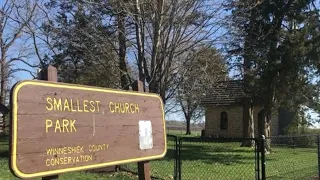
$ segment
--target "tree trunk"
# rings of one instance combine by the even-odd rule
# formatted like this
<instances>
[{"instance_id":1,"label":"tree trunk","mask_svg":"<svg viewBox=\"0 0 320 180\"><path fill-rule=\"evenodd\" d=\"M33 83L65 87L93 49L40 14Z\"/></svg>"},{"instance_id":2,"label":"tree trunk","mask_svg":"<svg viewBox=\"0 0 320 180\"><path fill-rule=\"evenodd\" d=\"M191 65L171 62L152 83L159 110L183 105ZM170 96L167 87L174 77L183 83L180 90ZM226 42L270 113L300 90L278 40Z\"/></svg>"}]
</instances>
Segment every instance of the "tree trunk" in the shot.
<instances>
[{"instance_id":1,"label":"tree trunk","mask_svg":"<svg viewBox=\"0 0 320 180\"><path fill-rule=\"evenodd\" d=\"M141 31L141 27L142 23L141 19L140 15L141 16L140 4L139 0L135 0L135 12L136 14L134 15L135 23L136 36L138 55L138 62L137 60L139 75L139 80L143 82L144 85L145 83L145 77L143 65L144 57L143 48L143 43ZM145 92L145 87L143 87L144 89Z\"/></svg>"},{"instance_id":2,"label":"tree trunk","mask_svg":"<svg viewBox=\"0 0 320 180\"><path fill-rule=\"evenodd\" d=\"M271 152L271 139L270 141L271 131L270 127L271 125L271 110L266 110L264 109L260 111L258 115L258 131L260 138L263 134L265 136L266 140L265 149L265 153L267 154Z\"/></svg>"},{"instance_id":3,"label":"tree trunk","mask_svg":"<svg viewBox=\"0 0 320 180\"><path fill-rule=\"evenodd\" d=\"M1 87L0 92L1 90L0 95L0 103L3 105L5 105L6 97L6 88L8 80L6 65L4 58L4 56L2 60L1 58L1 74L0 85ZM1 117L2 124L0 128L1 128L0 131L2 133L4 133L5 129L5 127L4 122L5 124L4 118L2 119ZM2 112L3 114L5 113L3 112Z\"/></svg>"},{"instance_id":4,"label":"tree trunk","mask_svg":"<svg viewBox=\"0 0 320 180\"><path fill-rule=\"evenodd\" d=\"M152 49L151 60L152 62L156 62L157 57L159 49L160 43L160 38L161 30L162 18L163 4L163 0L157 0L157 7L155 13L155 19L153 29L153 45Z\"/></svg>"},{"instance_id":5,"label":"tree trunk","mask_svg":"<svg viewBox=\"0 0 320 180\"><path fill-rule=\"evenodd\" d=\"M126 90L129 90L129 83L127 77L126 57L126 44L125 33L125 29L124 20L125 16L124 12L120 12L118 16L118 20L119 38L118 36L119 44L119 63L120 75L121 87Z\"/></svg>"},{"instance_id":6,"label":"tree trunk","mask_svg":"<svg viewBox=\"0 0 320 180\"><path fill-rule=\"evenodd\" d=\"M245 36L243 60L244 60L243 65L244 74L243 78L244 86L244 92L246 96L244 100L243 111L243 138L254 138L254 127L253 106L253 97L254 99L252 92L252 85L249 85L254 81L254 77L252 72L252 64L254 57L252 56L254 53L252 47L252 42L251 42L254 36L255 36L252 31L248 31L250 32ZM250 14L249 28L253 28L255 25L254 21L256 17L255 15L255 11L251 11ZM253 147L254 145L254 141L246 140L244 140L241 146L249 147Z\"/></svg>"},{"instance_id":7,"label":"tree trunk","mask_svg":"<svg viewBox=\"0 0 320 180\"><path fill-rule=\"evenodd\" d=\"M1 75L1 80L0 85L1 87L0 92L1 90L0 97L0 104L3 104L4 106L6 98L5 96L6 96L5 90L6 92L5 86L6 88L6 80L4 76L5 75Z\"/></svg>"},{"instance_id":8,"label":"tree trunk","mask_svg":"<svg viewBox=\"0 0 320 180\"><path fill-rule=\"evenodd\" d=\"M264 125L263 128L264 126L264 135L266 139L265 149L265 153L267 153L267 154L271 152L271 138L270 140L271 133L270 129L271 121L271 110L267 110L266 113Z\"/></svg>"},{"instance_id":9,"label":"tree trunk","mask_svg":"<svg viewBox=\"0 0 320 180\"><path fill-rule=\"evenodd\" d=\"M4 52L2 48L3 53L2 51L1 54L1 67L0 72L1 70L0 84L1 88L0 86L0 103L4 105L5 105L6 97L6 88L8 79L7 68L5 58L6 54Z\"/></svg>"},{"instance_id":10,"label":"tree trunk","mask_svg":"<svg viewBox=\"0 0 320 180\"><path fill-rule=\"evenodd\" d=\"M188 115L186 118L186 135L191 135L190 123L191 119Z\"/></svg>"},{"instance_id":11,"label":"tree trunk","mask_svg":"<svg viewBox=\"0 0 320 180\"><path fill-rule=\"evenodd\" d=\"M244 102L243 111L243 138L254 138L254 118L253 116L254 108L249 98L246 98ZM242 145L240 146L247 147L254 147L254 140L243 140Z\"/></svg>"}]
</instances>

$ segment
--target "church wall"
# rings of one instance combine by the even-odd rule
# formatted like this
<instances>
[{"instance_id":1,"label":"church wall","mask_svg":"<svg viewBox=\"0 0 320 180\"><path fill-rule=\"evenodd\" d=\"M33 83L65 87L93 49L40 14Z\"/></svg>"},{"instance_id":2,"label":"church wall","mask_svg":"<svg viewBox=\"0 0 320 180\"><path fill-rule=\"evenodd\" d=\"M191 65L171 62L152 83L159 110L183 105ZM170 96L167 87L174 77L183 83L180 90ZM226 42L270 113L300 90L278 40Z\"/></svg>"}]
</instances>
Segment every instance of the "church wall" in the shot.
<instances>
[{"instance_id":1,"label":"church wall","mask_svg":"<svg viewBox=\"0 0 320 180\"><path fill-rule=\"evenodd\" d=\"M207 107L205 117L206 117L205 126L206 126L205 130L205 134L206 136L210 136L217 137L215 136L224 137L242 137L242 107L238 106L217 106L213 107ZM228 129L226 130L220 130L220 113L224 111L228 113Z\"/></svg>"},{"instance_id":2,"label":"church wall","mask_svg":"<svg viewBox=\"0 0 320 180\"><path fill-rule=\"evenodd\" d=\"M237 137L241 138L243 135L242 130L243 132L243 124L242 120L243 114L243 110L242 106L231 105L229 106L218 106L206 107L205 120L205 136L218 137ZM271 123L271 136L275 136L279 135L279 131L278 114L276 111L272 116ZM220 122L220 118L221 112L225 112L223 111L227 112L228 116L228 129L226 130L221 130L220 127L221 123ZM255 107L254 112L254 120L255 136L259 135L258 134L258 114L262 108L260 107Z\"/></svg>"}]
</instances>

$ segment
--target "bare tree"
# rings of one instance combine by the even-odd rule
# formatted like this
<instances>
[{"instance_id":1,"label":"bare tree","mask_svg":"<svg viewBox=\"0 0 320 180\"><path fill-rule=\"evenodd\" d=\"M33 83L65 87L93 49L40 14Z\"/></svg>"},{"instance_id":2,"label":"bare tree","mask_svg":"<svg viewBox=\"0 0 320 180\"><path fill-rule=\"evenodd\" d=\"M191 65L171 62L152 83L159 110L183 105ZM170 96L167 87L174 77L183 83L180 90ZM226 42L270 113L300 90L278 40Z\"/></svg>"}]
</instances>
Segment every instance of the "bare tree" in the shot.
<instances>
[{"instance_id":1,"label":"bare tree","mask_svg":"<svg viewBox=\"0 0 320 180\"><path fill-rule=\"evenodd\" d=\"M111 53L116 53L118 58L113 58L117 66L115 71L119 72L118 76L121 87L127 89L131 79L139 78L144 84L145 91L154 92L160 94L164 102L173 97L180 85L181 81L175 81L175 74L185 68L184 63L187 60L183 58L185 53L192 49L203 46L203 44L213 45L220 37L214 37L213 35L220 30L222 20L220 18L222 11L221 4L210 1L192 0L177 0L167 1L159 0L155 1L151 0L136 0L132 1L116 0L102 3L93 1L72 1L73 5L81 4L87 13L91 13L102 22L108 25L108 29L114 29L110 33L100 34L96 36L95 31L89 34L85 31L77 31L73 36L81 35L90 37L93 44L100 46L102 42L108 42L113 45L112 50L106 49L105 54ZM50 32L61 34L60 30L54 29ZM86 54L92 54L91 49L87 47ZM69 13L70 17L76 17L76 14ZM48 18L48 22L51 23L52 18ZM116 40L109 37L113 37L117 36ZM91 24L91 28L96 27ZM54 50L51 54L55 55ZM88 23L93 22L89 20ZM131 72L137 72L136 74ZM47 47L52 48L52 46Z\"/></svg>"},{"instance_id":2,"label":"bare tree","mask_svg":"<svg viewBox=\"0 0 320 180\"><path fill-rule=\"evenodd\" d=\"M34 16L31 21L28 22L27 27L26 33L27 33L30 39L31 45L33 51L34 59L36 59L37 60L33 63L39 68L43 68L49 64L50 57L58 54L58 50L54 45L54 40L48 30L54 19L55 13L46 8L45 5L46 1L44 0L34 0L35 6L36 4L36 9L34 13Z\"/></svg>"},{"instance_id":3,"label":"bare tree","mask_svg":"<svg viewBox=\"0 0 320 180\"><path fill-rule=\"evenodd\" d=\"M31 54L30 48L26 45L28 40L26 36L26 32L28 23L33 19L36 8L35 3L29 0L24 1L14 0L6 0L1 3L0 12L0 72L0 103L5 104L6 98L6 93L9 81L9 80L16 72L20 71L24 71L28 72L32 75L34 74L25 68L21 68L17 66L18 63L22 63L28 66L33 67L28 61L28 58Z\"/></svg>"},{"instance_id":4,"label":"bare tree","mask_svg":"<svg viewBox=\"0 0 320 180\"><path fill-rule=\"evenodd\" d=\"M139 72L139 79L143 81L145 85L146 91L153 92L160 94L164 102L173 97L180 83L174 80L176 74L180 68L185 68L180 61L186 61L181 57L185 52L194 48L202 46L204 42L212 44L218 40L213 36L220 28L220 14L222 10L219 4L212 2L196 0L177 0L169 1L157 0L156 2L149 0L136 0L134 1L126 1L126 3L122 3L123 7L127 12L126 20L132 23L132 27L128 26L128 32L127 39L132 46L127 50L136 56L129 57L129 61L135 61Z\"/></svg>"},{"instance_id":5,"label":"bare tree","mask_svg":"<svg viewBox=\"0 0 320 180\"><path fill-rule=\"evenodd\" d=\"M128 90L129 88L129 84L128 80L130 80L130 77L128 77L127 65L126 60L126 48L127 50L126 41L126 36L125 19L126 13L122 7L124 6L120 4L119 4L118 8L119 12L117 14L118 35L119 53L119 66L121 82L121 87ZM121 3L121 2L122 1L118 2Z\"/></svg>"},{"instance_id":6,"label":"bare tree","mask_svg":"<svg viewBox=\"0 0 320 180\"><path fill-rule=\"evenodd\" d=\"M183 66L187 67L177 74L177 79L181 82L176 94L175 98L181 109L185 118L186 124L186 136L191 134L190 126L191 120L195 121L203 116L204 110L201 106L201 101L203 97L207 94L218 81L222 81L226 79L227 75L227 70L225 61L215 48L209 47L203 47L189 52L185 58L189 60Z\"/></svg>"}]
</instances>

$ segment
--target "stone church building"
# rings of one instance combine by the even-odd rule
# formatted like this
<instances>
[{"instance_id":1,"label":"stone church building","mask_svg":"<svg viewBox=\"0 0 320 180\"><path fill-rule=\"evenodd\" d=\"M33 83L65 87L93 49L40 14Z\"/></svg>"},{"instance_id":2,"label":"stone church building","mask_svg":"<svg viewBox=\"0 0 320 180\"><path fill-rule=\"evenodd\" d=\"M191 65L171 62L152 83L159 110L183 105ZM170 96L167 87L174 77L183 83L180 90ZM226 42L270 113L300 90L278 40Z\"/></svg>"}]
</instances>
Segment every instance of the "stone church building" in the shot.
<instances>
[{"instance_id":1,"label":"stone church building","mask_svg":"<svg viewBox=\"0 0 320 180\"><path fill-rule=\"evenodd\" d=\"M241 138L243 135L243 108L242 101L244 94L242 86L241 81L234 80L232 81L227 81L219 82L206 97L202 102L202 104L205 108L205 136L218 137L237 137ZM284 133L284 129L292 122L292 116L289 112L282 110L277 110L272 114L271 125L271 136L275 136L280 135ZM258 119L259 113L263 108L255 105L254 110L254 128L256 136L258 135Z\"/></svg>"}]
</instances>

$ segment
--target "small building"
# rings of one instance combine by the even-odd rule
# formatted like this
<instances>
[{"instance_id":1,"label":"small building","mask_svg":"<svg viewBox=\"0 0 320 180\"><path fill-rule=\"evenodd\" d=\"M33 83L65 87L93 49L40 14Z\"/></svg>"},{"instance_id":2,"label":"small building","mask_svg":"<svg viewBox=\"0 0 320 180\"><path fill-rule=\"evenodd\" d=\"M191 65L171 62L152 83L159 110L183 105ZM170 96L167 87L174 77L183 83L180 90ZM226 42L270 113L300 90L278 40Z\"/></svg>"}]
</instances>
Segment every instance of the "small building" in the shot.
<instances>
[{"instance_id":1,"label":"small building","mask_svg":"<svg viewBox=\"0 0 320 180\"><path fill-rule=\"evenodd\" d=\"M205 136L218 137L243 137L243 105L244 93L243 88L242 81L236 80L232 80L228 81L224 81L220 82L214 87L210 93L206 94L206 98L202 99L202 104L205 109ZM271 126L271 136L276 136L284 133L283 131L285 127L289 125L292 121L292 117L288 116L287 112L283 110L277 110L272 113ZM255 136L259 135L258 134L258 118L259 114L264 107L257 105L254 108L254 126ZM279 123L279 119L282 119L281 123Z\"/></svg>"}]
</instances>

